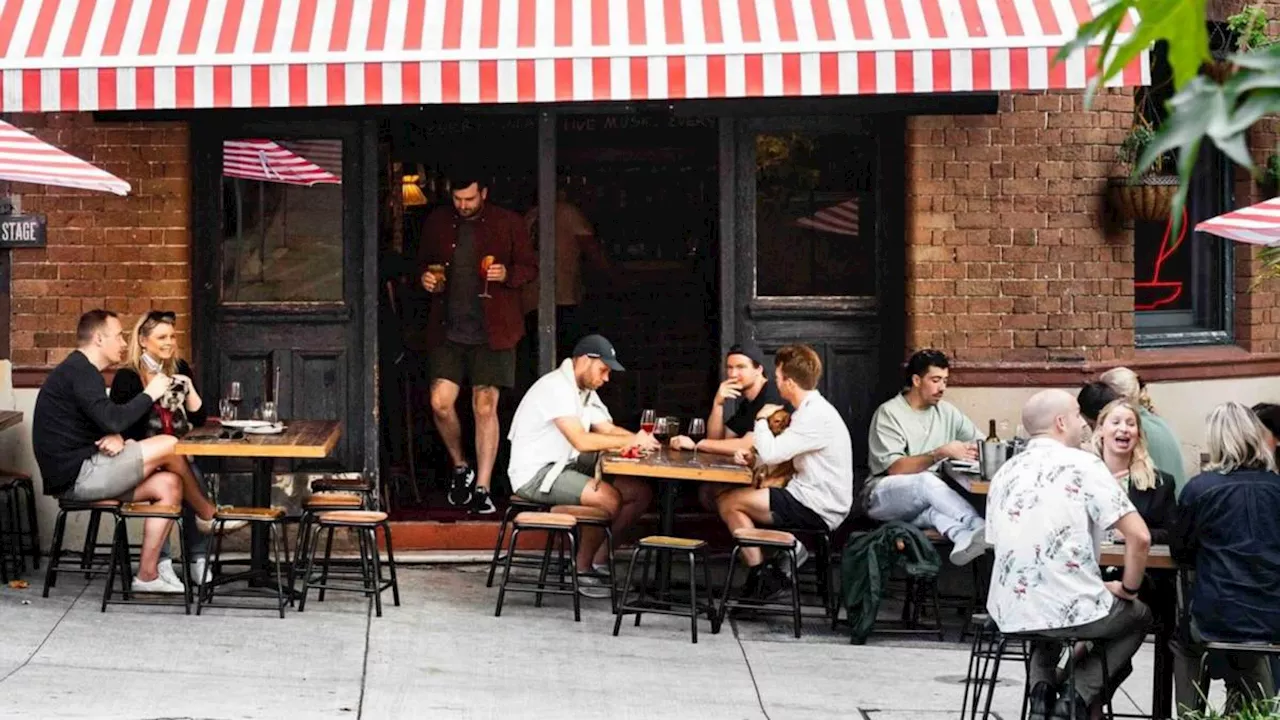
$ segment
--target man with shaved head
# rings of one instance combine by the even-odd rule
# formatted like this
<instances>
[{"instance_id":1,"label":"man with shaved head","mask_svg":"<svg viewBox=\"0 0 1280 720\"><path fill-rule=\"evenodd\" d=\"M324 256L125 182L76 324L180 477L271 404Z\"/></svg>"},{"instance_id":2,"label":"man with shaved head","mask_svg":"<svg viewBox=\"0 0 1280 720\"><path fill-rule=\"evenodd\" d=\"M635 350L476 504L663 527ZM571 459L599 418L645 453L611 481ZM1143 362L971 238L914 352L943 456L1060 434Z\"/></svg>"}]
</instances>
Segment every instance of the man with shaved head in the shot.
<instances>
[{"instance_id":1,"label":"man with shaved head","mask_svg":"<svg viewBox=\"0 0 1280 720\"><path fill-rule=\"evenodd\" d=\"M1143 578L1150 539L1148 528L1102 460L1078 448L1089 430L1076 399L1063 390L1045 390L1029 398L1022 411L1022 424L1031 437L1026 450L1010 459L993 477L988 498L986 536L997 554L988 600L988 610L1002 633L1033 632L1050 638L1092 640L1088 655L1077 664L1073 685L1058 685L1055 670L1062 649L1060 641L1034 642L1030 670L1030 717L1034 720L1052 718L1084 719L1131 669L1130 659L1140 647L1152 615L1137 597ZM1123 580L1104 583L1097 561L1100 540L1111 527L1121 533L1126 544ZM1103 654L1110 677L1103 676Z\"/></svg>"}]
</instances>

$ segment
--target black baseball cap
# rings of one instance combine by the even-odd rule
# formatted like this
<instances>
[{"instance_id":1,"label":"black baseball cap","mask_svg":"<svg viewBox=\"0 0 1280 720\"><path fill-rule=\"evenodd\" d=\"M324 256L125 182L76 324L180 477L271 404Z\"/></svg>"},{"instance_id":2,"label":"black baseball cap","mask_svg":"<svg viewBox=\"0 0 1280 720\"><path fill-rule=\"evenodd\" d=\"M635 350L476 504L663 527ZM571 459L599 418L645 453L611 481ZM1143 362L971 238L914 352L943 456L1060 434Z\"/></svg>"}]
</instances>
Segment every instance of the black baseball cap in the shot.
<instances>
[{"instance_id":1,"label":"black baseball cap","mask_svg":"<svg viewBox=\"0 0 1280 720\"><path fill-rule=\"evenodd\" d=\"M572 357L585 356L602 360L612 371L626 371L617 359L616 352L611 342L599 334L592 334L581 338L574 347Z\"/></svg>"},{"instance_id":2,"label":"black baseball cap","mask_svg":"<svg viewBox=\"0 0 1280 720\"><path fill-rule=\"evenodd\" d=\"M764 355L758 346L750 342L743 342L730 347L726 355L743 355L752 361L756 366L761 367L765 366Z\"/></svg>"}]
</instances>

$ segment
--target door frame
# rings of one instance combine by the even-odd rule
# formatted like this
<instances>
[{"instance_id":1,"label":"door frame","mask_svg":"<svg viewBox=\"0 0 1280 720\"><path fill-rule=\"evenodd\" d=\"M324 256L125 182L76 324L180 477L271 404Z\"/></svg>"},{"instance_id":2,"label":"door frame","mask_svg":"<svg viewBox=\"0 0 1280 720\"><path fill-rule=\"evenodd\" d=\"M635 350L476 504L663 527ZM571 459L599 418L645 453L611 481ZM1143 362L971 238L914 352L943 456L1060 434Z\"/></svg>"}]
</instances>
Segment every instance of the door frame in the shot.
<instances>
[{"instance_id":1,"label":"door frame","mask_svg":"<svg viewBox=\"0 0 1280 720\"><path fill-rule=\"evenodd\" d=\"M347 382L355 396L349 398L344 430L350 436L349 457L333 459L353 470L355 465L376 483L380 469L377 366L378 360L378 170L380 162L376 119L283 121L255 120L244 115L203 115L191 121L192 225L192 306L191 353L198 362L198 380L207 392L217 392L220 382L215 343L217 323L231 318L247 322L285 318L297 323L352 323L348 335L350 359ZM343 244L356 242L359 252L349 254L344 247L343 303L292 303L267 307L247 303L228 307L219 304L220 289L222 206L222 142L236 137L283 137L289 139L339 139L343 141L343 178L356 180L343 183Z\"/></svg>"}]
</instances>

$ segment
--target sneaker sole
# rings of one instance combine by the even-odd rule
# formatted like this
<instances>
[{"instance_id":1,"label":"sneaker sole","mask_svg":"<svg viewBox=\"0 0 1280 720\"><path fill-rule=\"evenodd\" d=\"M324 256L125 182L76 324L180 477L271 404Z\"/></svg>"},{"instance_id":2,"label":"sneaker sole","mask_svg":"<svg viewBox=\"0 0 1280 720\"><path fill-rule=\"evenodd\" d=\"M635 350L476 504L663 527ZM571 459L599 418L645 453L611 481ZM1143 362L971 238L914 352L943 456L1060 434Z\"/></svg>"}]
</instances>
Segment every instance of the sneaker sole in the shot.
<instances>
[{"instance_id":1,"label":"sneaker sole","mask_svg":"<svg viewBox=\"0 0 1280 720\"><path fill-rule=\"evenodd\" d=\"M986 552L985 534L983 530L979 530L974 532L968 545L962 549L960 548L953 550L949 557L951 562L955 565L960 566L966 565L980 557Z\"/></svg>"},{"instance_id":2,"label":"sneaker sole","mask_svg":"<svg viewBox=\"0 0 1280 720\"><path fill-rule=\"evenodd\" d=\"M469 484L464 484L456 478L451 481L450 489L447 495L447 499L450 504L454 506L467 506L471 504L473 496L473 492Z\"/></svg>"}]
</instances>

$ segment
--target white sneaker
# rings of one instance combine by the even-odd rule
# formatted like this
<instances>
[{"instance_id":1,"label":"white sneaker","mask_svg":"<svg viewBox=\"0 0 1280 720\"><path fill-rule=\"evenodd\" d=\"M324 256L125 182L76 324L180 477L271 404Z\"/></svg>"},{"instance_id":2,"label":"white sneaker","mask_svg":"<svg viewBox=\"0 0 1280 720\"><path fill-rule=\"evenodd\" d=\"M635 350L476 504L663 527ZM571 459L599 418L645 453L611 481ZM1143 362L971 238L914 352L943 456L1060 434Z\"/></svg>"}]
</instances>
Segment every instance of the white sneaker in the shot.
<instances>
[{"instance_id":1,"label":"white sneaker","mask_svg":"<svg viewBox=\"0 0 1280 720\"><path fill-rule=\"evenodd\" d=\"M796 551L796 568L798 572L805 564L810 559L811 555L803 543L796 539L795 545ZM779 552L776 558L775 564L783 573L789 577L791 572L790 564L784 552Z\"/></svg>"},{"instance_id":2,"label":"white sneaker","mask_svg":"<svg viewBox=\"0 0 1280 720\"><path fill-rule=\"evenodd\" d=\"M204 575L207 565L207 559L202 556L197 558L189 565L189 574L190 582L197 587L202 585Z\"/></svg>"},{"instance_id":3,"label":"white sneaker","mask_svg":"<svg viewBox=\"0 0 1280 720\"><path fill-rule=\"evenodd\" d=\"M185 592L185 586L173 569L172 559L168 558L162 558L158 564L158 575L159 579L172 586L179 592Z\"/></svg>"},{"instance_id":4,"label":"white sneaker","mask_svg":"<svg viewBox=\"0 0 1280 720\"><path fill-rule=\"evenodd\" d=\"M153 580L147 581L141 580L135 576L132 581L131 588L132 592L139 593L174 594L178 594L184 591L177 588L165 581L163 577L159 576Z\"/></svg>"},{"instance_id":5,"label":"white sneaker","mask_svg":"<svg viewBox=\"0 0 1280 720\"><path fill-rule=\"evenodd\" d=\"M953 540L954 546L949 558L952 563L957 566L964 566L986 553L987 546L985 539L985 526L970 531L961 531Z\"/></svg>"}]
</instances>

